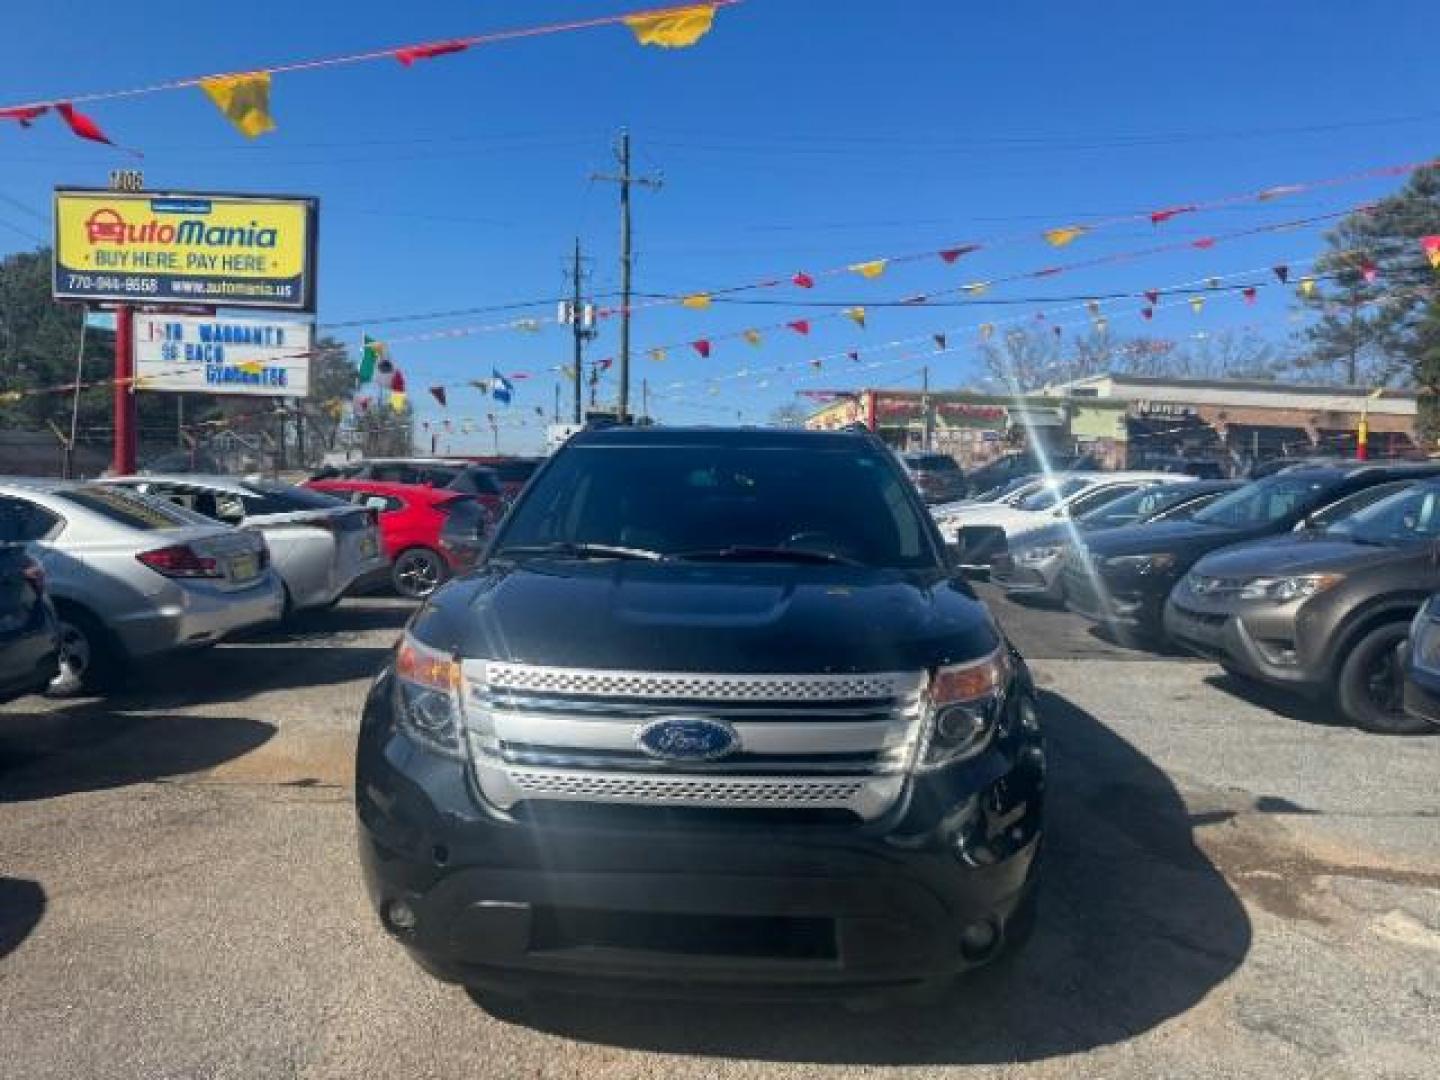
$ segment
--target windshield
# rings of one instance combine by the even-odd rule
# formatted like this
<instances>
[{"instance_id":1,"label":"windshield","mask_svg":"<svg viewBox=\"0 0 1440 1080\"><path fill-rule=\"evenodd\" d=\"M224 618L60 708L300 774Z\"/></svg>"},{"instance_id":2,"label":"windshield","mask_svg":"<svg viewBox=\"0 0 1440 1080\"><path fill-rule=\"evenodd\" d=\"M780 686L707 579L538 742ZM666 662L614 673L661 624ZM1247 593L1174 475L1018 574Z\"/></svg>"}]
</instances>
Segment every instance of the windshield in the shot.
<instances>
[{"instance_id":1,"label":"windshield","mask_svg":"<svg viewBox=\"0 0 1440 1080\"><path fill-rule=\"evenodd\" d=\"M1194 516L1192 520L1203 524L1236 529L1260 527L1274 523L1314 505L1338 484L1338 475L1332 472L1301 471L1297 473L1281 473L1246 486L1218 500Z\"/></svg>"},{"instance_id":2,"label":"windshield","mask_svg":"<svg viewBox=\"0 0 1440 1080\"><path fill-rule=\"evenodd\" d=\"M1042 481L1038 490L1023 497L1015 504L1018 509L1025 511L1039 511L1048 509L1091 485L1091 481L1080 479L1069 479L1058 482Z\"/></svg>"},{"instance_id":3,"label":"windshield","mask_svg":"<svg viewBox=\"0 0 1440 1080\"><path fill-rule=\"evenodd\" d=\"M563 449L517 506L497 544L496 555L512 549L565 545L632 549L667 556L728 549L785 549L830 555L876 567L919 568L935 566L937 557L905 480L886 455L870 452L709 445L583 446Z\"/></svg>"},{"instance_id":4,"label":"windshield","mask_svg":"<svg viewBox=\"0 0 1440 1080\"><path fill-rule=\"evenodd\" d=\"M1153 487L1131 492L1084 514L1077 519L1086 525L1098 528L1118 527L1143 521L1171 506L1191 497L1184 483Z\"/></svg>"},{"instance_id":5,"label":"windshield","mask_svg":"<svg viewBox=\"0 0 1440 1080\"><path fill-rule=\"evenodd\" d=\"M1362 543L1399 547L1428 542L1440 537L1440 485L1427 485L1407 489L1371 504L1330 526L1326 531Z\"/></svg>"}]
</instances>

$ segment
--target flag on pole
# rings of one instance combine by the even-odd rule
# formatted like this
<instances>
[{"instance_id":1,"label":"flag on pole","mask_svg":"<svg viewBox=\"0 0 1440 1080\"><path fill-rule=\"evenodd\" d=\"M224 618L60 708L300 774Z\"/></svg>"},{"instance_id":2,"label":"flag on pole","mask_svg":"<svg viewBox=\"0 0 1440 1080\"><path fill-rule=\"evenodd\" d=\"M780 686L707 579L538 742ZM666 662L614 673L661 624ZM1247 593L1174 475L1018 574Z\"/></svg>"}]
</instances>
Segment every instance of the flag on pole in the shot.
<instances>
[{"instance_id":1,"label":"flag on pole","mask_svg":"<svg viewBox=\"0 0 1440 1080\"><path fill-rule=\"evenodd\" d=\"M491 392L492 398L500 403L508 405L513 401L514 387L512 382L492 367Z\"/></svg>"},{"instance_id":2,"label":"flag on pole","mask_svg":"<svg viewBox=\"0 0 1440 1080\"><path fill-rule=\"evenodd\" d=\"M361 385L368 383L373 379L378 361L386 355L386 346L381 342L366 335L362 335L362 357L358 372L358 380Z\"/></svg>"},{"instance_id":3,"label":"flag on pole","mask_svg":"<svg viewBox=\"0 0 1440 1080\"><path fill-rule=\"evenodd\" d=\"M201 80L200 87L224 116L245 136L253 139L276 128L270 109L271 73L263 71L237 75L221 76Z\"/></svg>"}]
</instances>

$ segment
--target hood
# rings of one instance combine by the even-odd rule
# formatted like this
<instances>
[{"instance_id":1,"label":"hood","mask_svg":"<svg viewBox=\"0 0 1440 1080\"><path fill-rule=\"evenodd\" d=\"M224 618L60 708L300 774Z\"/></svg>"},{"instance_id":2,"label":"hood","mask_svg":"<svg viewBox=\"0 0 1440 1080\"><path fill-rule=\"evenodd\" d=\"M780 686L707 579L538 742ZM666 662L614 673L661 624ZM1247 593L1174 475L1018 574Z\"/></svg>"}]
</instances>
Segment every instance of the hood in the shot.
<instances>
[{"instance_id":1,"label":"hood","mask_svg":"<svg viewBox=\"0 0 1440 1080\"><path fill-rule=\"evenodd\" d=\"M1424 553L1424 547L1386 547L1358 544L1321 534L1313 537L1299 536L1282 540L1261 542L1224 550L1206 557L1195 566L1195 572L1215 577L1234 578L1270 577L1323 572L1348 572L1407 559Z\"/></svg>"},{"instance_id":2,"label":"hood","mask_svg":"<svg viewBox=\"0 0 1440 1080\"><path fill-rule=\"evenodd\" d=\"M978 658L992 651L1002 639L986 608L961 585L938 575L837 567L534 561L516 566L493 564L439 591L418 615L412 629L423 642L464 656L549 666L650 671L798 672L913 670Z\"/></svg>"},{"instance_id":3,"label":"hood","mask_svg":"<svg viewBox=\"0 0 1440 1080\"><path fill-rule=\"evenodd\" d=\"M1206 525L1191 521L1159 522L1100 530L1086 534L1084 541L1085 548L1098 558L1168 552L1193 559L1213 550L1254 539L1266 533L1258 530L1235 530Z\"/></svg>"}]
</instances>

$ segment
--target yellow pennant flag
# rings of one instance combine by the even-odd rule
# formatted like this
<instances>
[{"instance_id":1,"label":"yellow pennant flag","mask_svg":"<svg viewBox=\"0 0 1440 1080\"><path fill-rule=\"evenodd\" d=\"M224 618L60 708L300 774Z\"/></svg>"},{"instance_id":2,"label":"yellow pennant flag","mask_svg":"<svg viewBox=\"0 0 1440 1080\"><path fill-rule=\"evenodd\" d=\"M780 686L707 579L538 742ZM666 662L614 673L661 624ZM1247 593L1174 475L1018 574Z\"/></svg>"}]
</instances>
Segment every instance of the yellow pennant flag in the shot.
<instances>
[{"instance_id":1,"label":"yellow pennant flag","mask_svg":"<svg viewBox=\"0 0 1440 1080\"><path fill-rule=\"evenodd\" d=\"M662 12L629 16L624 19L625 24L633 31L639 44L668 48L681 48L691 46L711 30L716 8L712 5L706 4L673 9Z\"/></svg>"},{"instance_id":2,"label":"yellow pennant flag","mask_svg":"<svg viewBox=\"0 0 1440 1080\"><path fill-rule=\"evenodd\" d=\"M1309 298L1314 294L1316 287L1316 282L1313 277L1307 276L1302 278L1298 290L1301 296L1305 298Z\"/></svg>"},{"instance_id":3,"label":"yellow pennant flag","mask_svg":"<svg viewBox=\"0 0 1440 1080\"><path fill-rule=\"evenodd\" d=\"M664 362L666 359L666 350L662 348L655 348L650 351L649 355L652 360L656 362Z\"/></svg>"},{"instance_id":4,"label":"yellow pennant flag","mask_svg":"<svg viewBox=\"0 0 1440 1080\"><path fill-rule=\"evenodd\" d=\"M276 128L270 112L270 89L271 77L269 71L248 74L216 77L201 80L201 88L227 119L245 136L253 139Z\"/></svg>"},{"instance_id":5,"label":"yellow pennant flag","mask_svg":"<svg viewBox=\"0 0 1440 1080\"><path fill-rule=\"evenodd\" d=\"M990 287L990 282L973 282L962 287L964 292L973 296L981 295L988 291Z\"/></svg>"},{"instance_id":6,"label":"yellow pennant flag","mask_svg":"<svg viewBox=\"0 0 1440 1080\"><path fill-rule=\"evenodd\" d=\"M403 412L406 406L407 396L404 392L391 392L389 400L390 406L394 412L399 413Z\"/></svg>"},{"instance_id":7,"label":"yellow pennant flag","mask_svg":"<svg viewBox=\"0 0 1440 1080\"><path fill-rule=\"evenodd\" d=\"M1198 315L1202 312L1205 304L1205 297L1197 296L1191 298L1189 302L1194 313Z\"/></svg>"},{"instance_id":8,"label":"yellow pennant flag","mask_svg":"<svg viewBox=\"0 0 1440 1080\"><path fill-rule=\"evenodd\" d=\"M1045 239L1051 246L1059 248L1067 246L1083 235L1088 230L1080 226L1067 226L1067 227L1051 229L1045 232Z\"/></svg>"},{"instance_id":9,"label":"yellow pennant flag","mask_svg":"<svg viewBox=\"0 0 1440 1080\"><path fill-rule=\"evenodd\" d=\"M863 307L853 307L845 311L845 315L863 329L866 325L866 309Z\"/></svg>"},{"instance_id":10,"label":"yellow pennant flag","mask_svg":"<svg viewBox=\"0 0 1440 1080\"><path fill-rule=\"evenodd\" d=\"M701 293L685 296L682 300L682 305L688 309L697 310L701 310L708 309L712 303L712 299L710 295Z\"/></svg>"},{"instance_id":11,"label":"yellow pennant flag","mask_svg":"<svg viewBox=\"0 0 1440 1080\"><path fill-rule=\"evenodd\" d=\"M756 330L751 329L744 331L743 336L745 341L752 346L759 346L761 343L761 334Z\"/></svg>"},{"instance_id":12,"label":"yellow pennant flag","mask_svg":"<svg viewBox=\"0 0 1440 1080\"><path fill-rule=\"evenodd\" d=\"M884 273L888 265L888 259L880 259L851 265L850 270L868 279L878 278Z\"/></svg>"}]
</instances>

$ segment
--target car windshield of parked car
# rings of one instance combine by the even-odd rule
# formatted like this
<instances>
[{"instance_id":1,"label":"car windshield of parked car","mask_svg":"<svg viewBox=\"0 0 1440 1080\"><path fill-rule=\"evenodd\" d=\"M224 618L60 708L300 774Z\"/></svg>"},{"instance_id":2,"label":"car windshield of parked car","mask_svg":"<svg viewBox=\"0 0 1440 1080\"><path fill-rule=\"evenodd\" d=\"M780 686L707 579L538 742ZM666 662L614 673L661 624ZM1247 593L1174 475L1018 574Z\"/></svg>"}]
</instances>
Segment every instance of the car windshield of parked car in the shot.
<instances>
[{"instance_id":1,"label":"car windshield of parked car","mask_svg":"<svg viewBox=\"0 0 1440 1080\"><path fill-rule=\"evenodd\" d=\"M1079 515L1078 520L1088 526L1099 528L1119 527L1145 520L1186 497L1183 484L1165 484L1132 491Z\"/></svg>"},{"instance_id":2,"label":"car windshield of parked car","mask_svg":"<svg viewBox=\"0 0 1440 1080\"><path fill-rule=\"evenodd\" d=\"M1038 489L1022 498L1015 504L1017 509L1024 511L1040 511L1048 509L1091 485L1091 481L1073 478L1060 481L1042 481Z\"/></svg>"},{"instance_id":3,"label":"car windshield of parked car","mask_svg":"<svg viewBox=\"0 0 1440 1080\"><path fill-rule=\"evenodd\" d=\"M786 562L807 555L888 568L926 568L939 562L907 481L889 457L849 446L836 450L718 445L649 445L568 447L534 482L514 511L497 544L496 554L548 548L612 547L640 551L659 557L728 552L762 561L765 551Z\"/></svg>"},{"instance_id":4,"label":"car windshield of parked car","mask_svg":"<svg viewBox=\"0 0 1440 1080\"><path fill-rule=\"evenodd\" d=\"M953 472L958 471L958 465L953 459L945 455L937 454L921 454L917 455L906 455L905 461L910 470L932 472Z\"/></svg>"},{"instance_id":5,"label":"car windshield of parked car","mask_svg":"<svg viewBox=\"0 0 1440 1080\"><path fill-rule=\"evenodd\" d=\"M312 510L332 509L338 506L347 505L345 501L328 494L307 488L283 484L258 481L248 481L242 486L254 495L245 497L245 508L248 515L281 514Z\"/></svg>"},{"instance_id":6,"label":"car windshield of parked car","mask_svg":"<svg viewBox=\"0 0 1440 1080\"><path fill-rule=\"evenodd\" d=\"M1246 486L1218 500L1194 516L1193 521L1214 526L1239 529L1265 526L1279 521L1313 504L1337 483L1337 474L1327 471L1317 474L1307 470L1296 472L1284 472Z\"/></svg>"},{"instance_id":7,"label":"car windshield of parked car","mask_svg":"<svg viewBox=\"0 0 1440 1080\"><path fill-rule=\"evenodd\" d=\"M186 528L198 524L214 524L209 519L178 506L117 487L94 485L59 492L61 498L112 522L135 530L152 531Z\"/></svg>"},{"instance_id":8,"label":"car windshield of parked car","mask_svg":"<svg viewBox=\"0 0 1440 1080\"><path fill-rule=\"evenodd\" d=\"M1425 484L1409 488L1368 506L1329 526L1326 535L1337 535L1358 543L1399 547L1431 542L1440 536L1440 485Z\"/></svg>"}]
</instances>

